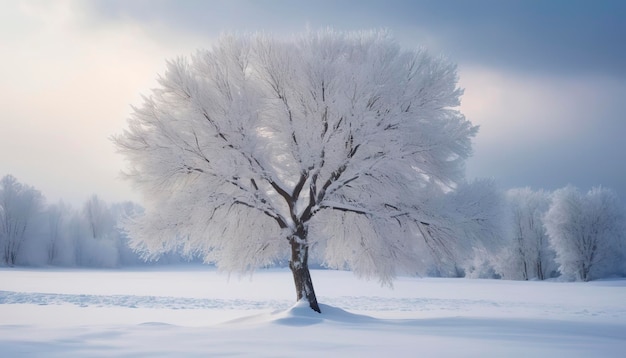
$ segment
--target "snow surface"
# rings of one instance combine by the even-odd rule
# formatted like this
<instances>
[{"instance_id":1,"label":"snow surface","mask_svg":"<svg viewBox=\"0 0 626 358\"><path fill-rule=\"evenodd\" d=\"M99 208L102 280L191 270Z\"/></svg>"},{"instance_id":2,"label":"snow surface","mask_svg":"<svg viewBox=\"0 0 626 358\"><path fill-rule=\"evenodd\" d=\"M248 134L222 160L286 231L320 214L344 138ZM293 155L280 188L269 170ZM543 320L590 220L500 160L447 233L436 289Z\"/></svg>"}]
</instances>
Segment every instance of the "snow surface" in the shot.
<instances>
[{"instance_id":1,"label":"snow surface","mask_svg":"<svg viewBox=\"0 0 626 358\"><path fill-rule=\"evenodd\" d=\"M402 277L395 282L393 289L381 287L375 282L358 280L349 272L314 270L312 274L323 314L317 314L301 303L294 304L291 273L284 269L261 270L250 277L229 277L205 266L183 266L179 267L158 267L127 270L88 270L0 268L0 357L188 357L233 356L277 357L348 356L378 357L386 355L400 357L623 357L626 353L626 280L606 280L587 283L419 278Z\"/></svg>"}]
</instances>

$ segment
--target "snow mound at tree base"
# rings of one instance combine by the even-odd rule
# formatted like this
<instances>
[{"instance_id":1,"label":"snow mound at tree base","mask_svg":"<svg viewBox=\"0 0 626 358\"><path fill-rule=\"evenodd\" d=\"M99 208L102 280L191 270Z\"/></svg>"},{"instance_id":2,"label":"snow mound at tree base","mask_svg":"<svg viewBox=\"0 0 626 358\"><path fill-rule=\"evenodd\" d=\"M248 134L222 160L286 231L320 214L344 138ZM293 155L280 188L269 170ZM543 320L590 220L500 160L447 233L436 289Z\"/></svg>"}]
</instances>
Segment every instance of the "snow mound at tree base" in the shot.
<instances>
[{"instance_id":1,"label":"snow mound at tree base","mask_svg":"<svg viewBox=\"0 0 626 358\"><path fill-rule=\"evenodd\" d=\"M253 325L266 323L290 326L306 326L318 324L326 322L333 322L347 324L369 323L378 322L379 320L370 316L355 314L333 306L319 304L320 309L323 313L319 313L310 308L308 300L300 300L293 306L286 310L279 310L267 313L241 318L224 323L227 324L253 324Z\"/></svg>"}]
</instances>

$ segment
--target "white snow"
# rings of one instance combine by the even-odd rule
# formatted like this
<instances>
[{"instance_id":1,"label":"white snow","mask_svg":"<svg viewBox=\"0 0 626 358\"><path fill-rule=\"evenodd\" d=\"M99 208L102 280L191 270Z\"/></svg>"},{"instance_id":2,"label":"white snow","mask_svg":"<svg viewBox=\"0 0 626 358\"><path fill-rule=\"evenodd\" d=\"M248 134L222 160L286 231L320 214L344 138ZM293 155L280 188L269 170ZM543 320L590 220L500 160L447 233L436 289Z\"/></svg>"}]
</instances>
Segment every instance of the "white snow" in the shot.
<instances>
[{"instance_id":1,"label":"white snow","mask_svg":"<svg viewBox=\"0 0 626 358\"><path fill-rule=\"evenodd\" d=\"M228 277L206 266L183 266L117 270L91 270L0 268L0 357L193 357L226 356L284 357L303 356L343 357L348 356L377 357L383 356L406 357L622 357L626 348L626 280L615 279L587 283L419 278L402 277L395 281L393 289L381 287L375 282L358 280L350 272L314 270L312 275L323 313L317 314L301 303L295 303L291 273L284 269L261 270L250 277Z\"/></svg>"}]
</instances>

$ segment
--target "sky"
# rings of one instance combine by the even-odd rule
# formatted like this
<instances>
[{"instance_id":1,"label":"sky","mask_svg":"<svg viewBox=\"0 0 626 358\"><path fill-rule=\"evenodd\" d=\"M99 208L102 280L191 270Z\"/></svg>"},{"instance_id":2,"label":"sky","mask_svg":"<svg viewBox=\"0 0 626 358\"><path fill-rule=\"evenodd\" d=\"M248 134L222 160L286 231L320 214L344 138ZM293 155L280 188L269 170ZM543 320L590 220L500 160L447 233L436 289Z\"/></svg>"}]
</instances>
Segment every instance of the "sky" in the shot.
<instances>
[{"instance_id":1,"label":"sky","mask_svg":"<svg viewBox=\"0 0 626 358\"><path fill-rule=\"evenodd\" d=\"M166 60L191 54L198 48L207 48L221 33L262 31L285 35L329 27L339 30L388 29L404 48L424 47L434 54L441 54L458 65L459 84L465 91L460 109L480 130L473 143L475 152L467 162L467 178L493 178L502 189L529 186L534 189L552 190L571 184L585 191L596 185L613 188L626 203L626 117L623 106L626 101L626 1L530 0L422 1L383 0L305 1L269 0L40 0L0 0L0 177L9 174L41 191L50 204L60 200L79 206L93 193L110 202L142 199L120 173L127 165L111 144L110 137L123 131L132 108L155 86L158 74L164 72Z\"/></svg>"}]
</instances>

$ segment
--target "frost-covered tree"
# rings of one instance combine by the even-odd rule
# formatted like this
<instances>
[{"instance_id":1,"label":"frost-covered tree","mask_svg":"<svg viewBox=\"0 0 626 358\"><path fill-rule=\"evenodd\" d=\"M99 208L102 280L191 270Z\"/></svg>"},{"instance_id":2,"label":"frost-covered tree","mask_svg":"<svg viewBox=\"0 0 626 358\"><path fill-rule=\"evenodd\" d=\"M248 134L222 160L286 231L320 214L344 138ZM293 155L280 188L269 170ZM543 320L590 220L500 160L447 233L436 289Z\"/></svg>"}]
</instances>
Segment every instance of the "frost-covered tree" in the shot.
<instances>
[{"instance_id":1,"label":"frost-covered tree","mask_svg":"<svg viewBox=\"0 0 626 358\"><path fill-rule=\"evenodd\" d=\"M607 275L619 273L624 255L624 219L623 208L614 192L605 188L597 187L584 194L574 187L568 186L554 192L552 199L552 204L544 219L545 225L552 245L556 252L556 261L560 265L559 269L564 276L584 281L602 277Z\"/></svg>"},{"instance_id":2,"label":"frost-covered tree","mask_svg":"<svg viewBox=\"0 0 626 358\"><path fill-rule=\"evenodd\" d=\"M20 250L26 238L26 234L31 224L42 209L43 203L43 197L39 191L27 185L18 182L16 178L11 175L6 175L0 181L0 241L2 260L5 264L11 266L15 265Z\"/></svg>"},{"instance_id":3,"label":"frost-covered tree","mask_svg":"<svg viewBox=\"0 0 626 358\"><path fill-rule=\"evenodd\" d=\"M415 272L418 259L418 238L434 246L446 247L461 238L451 233L449 207L440 205L439 197L454 189L464 176L463 165L471 150L471 138L478 130L455 109L462 91L457 86L456 66L439 57L433 57L423 50L403 50L386 32L336 32L329 30L282 39L266 35L222 36L207 50L169 62L158 86L133 113L123 134L114 138L118 149L132 165L128 174L145 196L146 214L127 227L136 247L155 255L180 247L188 253L202 253L206 262L215 262L222 270L246 272L289 256L298 300L307 299L312 309L319 311L308 267L310 249L330 267L350 268L359 276L376 277L388 284L398 272Z\"/></svg>"},{"instance_id":4,"label":"frost-covered tree","mask_svg":"<svg viewBox=\"0 0 626 358\"><path fill-rule=\"evenodd\" d=\"M115 203L110 206L110 211L115 223L115 234L120 265L134 265L146 263L137 252L131 249L128 238L122 227L124 221L141 214L144 211L142 207L136 203L130 201ZM180 260L183 259L174 253L170 255L170 259L176 259ZM165 262L164 258L160 258L163 262Z\"/></svg>"},{"instance_id":5,"label":"frost-covered tree","mask_svg":"<svg viewBox=\"0 0 626 358\"><path fill-rule=\"evenodd\" d=\"M63 240L64 228L68 219L70 207L61 201L57 204L49 205L45 211L45 215L48 225L46 229L47 237L47 254L48 264L54 264L57 258L61 244L62 245L61 241Z\"/></svg>"},{"instance_id":6,"label":"frost-covered tree","mask_svg":"<svg viewBox=\"0 0 626 358\"><path fill-rule=\"evenodd\" d=\"M119 225L123 219L143 210L140 206L131 202L125 202L110 205L94 195L87 200L80 210L76 210L61 201L56 204L45 206L43 197L39 191L32 187L18 182L11 174L0 179L0 265L44 265L48 264L66 266L114 267L121 265L133 265L145 263L140 256L129 247L128 239ZM169 259L180 260L179 254L173 253Z\"/></svg>"},{"instance_id":7,"label":"frost-covered tree","mask_svg":"<svg viewBox=\"0 0 626 358\"><path fill-rule=\"evenodd\" d=\"M502 191L498 189L494 181L489 179L480 179L469 182L465 182L458 186L456 190L448 193L446 207L441 208L441 212L451 212L456 217L450 218L449 222L456 232L455 237L465 238L462 240L446 240L455 244L451 248L457 269L461 268L465 277L493 277L495 273L492 266L492 258L502 249L502 239L505 234L505 199ZM435 257L444 257L451 255L440 255ZM432 249L437 250L437 244Z\"/></svg>"},{"instance_id":8,"label":"frost-covered tree","mask_svg":"<svg viewBox=\"0 0 626 358\"><path fill-rule=\"evenodd\" d=\"M525 280L534 279L543 280L550 277L551 273L556 271L556 265L554 260L555 254L551 247L543 222L543 218L550 205L550 194L542 190L535 191L527 187L508 190L506 197L510 214L509 226L510 224L509 242L500 256L498 271L504 278Z\"/></svg>"},{"instance_id":9,"label":"frost-covered tree","mask_svg":"<svg viewBox=\"0 0 626 358\"><path fill-rule=\"evenodd\" d=\"M478 277L484 274L477 271L481 270L476 264L482 265L499 250L504 230L503 222L504 206L504 200L502 192L497 188L493 180L487 179L480 179L475 181L459 183L454 190L447 192L444 196L436 192L432 197L422 195L422 199L428 204L428 210L433 213L432 217L422 221L430 223L426 228L431 231L423 234L424 240L430 259L424 257L425 253L421 254L420 258L431 262L431 266L428 271L429 275L461 277L465 276Z\"/></svg>"},{"instance_id":10,"label":"frost-covered tree","mask_svg":"<svg viewBox=\"0 0 626 358\"><path fill-rule=\"evenodd\" d=\"M108 204L102 200L96 195L92 195L85 203L83 207L83 213L92 238L96 239L100 239L104 238L114 230L115 226L115 221L112 215Z\"/></svg>"},{"instance_id":11,"label":"frost-covered tree","mask_svg":"<svg viewBox=\"0 0 626 358\"><path fill-rule=\"evenodd\" d=\"M138 264L138 255L129 249L127 237L121 229L119 224L127 217L141 211L139 206L131 202L110 204L101 199L97 195L93 195L84 204L81 212L73 224L75 237L74 241L77 249L77 262L82 265L100 267L114 267L126 264Z\"/></svg>"}]
</instances>

